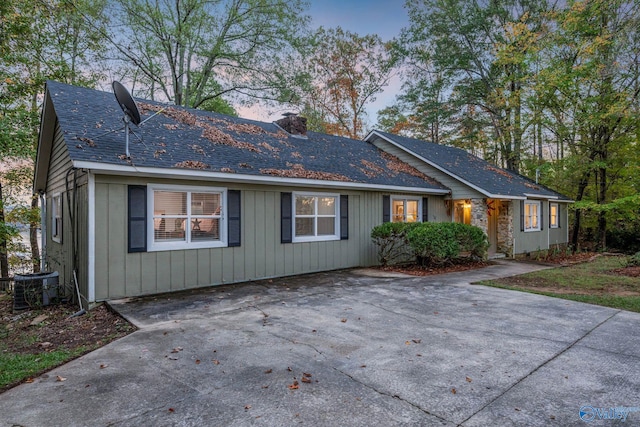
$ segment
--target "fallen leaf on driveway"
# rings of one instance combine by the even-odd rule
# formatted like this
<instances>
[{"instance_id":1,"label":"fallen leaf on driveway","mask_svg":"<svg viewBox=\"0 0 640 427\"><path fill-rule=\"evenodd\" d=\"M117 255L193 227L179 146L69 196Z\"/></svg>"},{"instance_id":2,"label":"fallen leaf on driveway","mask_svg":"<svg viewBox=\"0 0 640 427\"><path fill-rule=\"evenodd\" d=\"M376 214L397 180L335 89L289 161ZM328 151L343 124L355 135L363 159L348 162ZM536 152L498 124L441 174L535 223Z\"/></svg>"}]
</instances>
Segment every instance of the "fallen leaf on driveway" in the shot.
<instances>
[{"instance_id":1,"label":"fallen leaf on driveway","mask_svg":"<svg viewBox=\"0 0 640 427\"><path fill-rule=\"evenodd\" d=\"M110 365L106 364L100 364L100 369L104 369L108 367Z\"/></svg>"},{"instance_id":2,"label":"fallen leaf on driveway","mask_svg":"<svg viewBox=\"0 0 640 427\"><path fill-rule=\"evenodd\" d=\"M303 376L308 378L312 377L312 374L308 373L303 373Z\"/></svg>"},{"instance_id":3,"label":"fallen leaf on driveway","mask_svg":"<svg viewBox=\"0 0 640 427\"><path fill-rule=\"evenodd\" d=\"M167 410L171 413L174 413L175 412L174 408L170 408Z\"/></svg>"},{"instance_id":4,"label":"fallen leaf on driveway","mask_svg":"<svg viewBox=\"0 0 640 427\"><path fill-rule=\"evenodd\" d=\"M341 321L342 323L346 323L347 322L347 318L342 318Z\"/></svg>"},{"instance_id":5,"label":"fallen leaf on driveway","mask_svg":"<svg viewBox=\"0 0 640 427\"><path fill-rule=\"evenodd\" d=\"M220 364L219 360L215 359L212 360L212 361L215 365L219 365Z\"/></svg>"},{"instance_id":6,"label":"fallen leaf on driveway","mask_svg":"<svg viewBox=\"0 0 640 427\"><path fill-rule=\"evenodd\" d=\"M452 388L451 391L452 394L456 394L457 392L458 391L454 388Z\"/></svg>"},{"instance_id":7,"label":"fallen leaf on driveway","mask_svg":"<svg viewBox=\"0 0 640 427\"><path fill-rule=\"evenodd\" d=\"M417 344L420 343L421 343L421 339L412 339L413 342Z\"/></svg>"},{"instance_id":8,"label":"fallen leaf on driveway","mask_svg":"<svg viewBox=\"0 0 640 427\"><path fill-rule=\"evenodd\" d=\"M183 350L183 348L181 347L177 347L173 349L172 348L171 353L177 353Z\"/></svg>"},{"instance_id":9,"label":"fallen leaf on driveway","mask_svg":"<svg viewBox=\"0 0 640 427\"><path fill-rule=\"evenodd\" d=\"M34 379L30 377L31 378L28 378L24 381L27 383L33 383L34 381Z\"/></svg>"},{"instance_id":10,"label":"fallen leaf on driveway","mask_svg":"<svg viewBox=\"0 0 640 427\"><path fill-rule=\"evenodd\" d=\"M251 409L251 405L246 405L245 404L244 409L247 410Z\"/></svg>"},{"instance_id":11,"label":"fallen leaf on driveway","mask_svg":"<svg viewBox=\"0 0 640 427\"><path fill-rule=\"evenodd\" d=\"M471 383L472 381L472 379L471 378L467 376L466 379L467 382Z\"/></svg>"},{"instance_id":12,"label":"fallen leaf on driveway","mask_svg":"<svg viewBox=\"0 0 640 427\"><path fill-rule=\"evenodd\" d=\"M299 385L298 381L294 380L294 382L288 386L289 389L294 390L299 389Z\"/></svg>"},{"instance_id":13,"label":"fallen leaf on driveway","mask_svg":"<svg viewBox=\"0 0 640 427\"><path fill-rule=\"evenodd\" d=\"M310 383L312 382L308 377L304 377L304 375L301 379L302 382L305 383Z\"/></svg>"},{"instance_id":14,"label":"fallen leaf on driveway","mask_svg":"<svg viewBox=\"0 0 640 427\"><path fill-rule=\"evenodd\" d=\"M61 382L66 381L67 378L63 377L58 375L57 377L56 375L56 381Z\"/></svg>"},{"instance_id":15,"label":"fallen leaf on driveway","mask_svg":"<svg viewBox=\"0 0 640 427\"><path fill-rule=\"evenodd\" d=\"M266 374L269 374L273 372L273 370L271 369L269 369L263 372Z\"/></svg>"},{"instance_id":16,"label":"fallen leaf on driveway","mask_svg":"<svg viewBox=\"0 0 640 427\"><path fill-rule=\"evenodd\" d=\"M195 362L196 364L200 364L201 361L198 359L196 359Z\"/></svg>"}]
</instances>

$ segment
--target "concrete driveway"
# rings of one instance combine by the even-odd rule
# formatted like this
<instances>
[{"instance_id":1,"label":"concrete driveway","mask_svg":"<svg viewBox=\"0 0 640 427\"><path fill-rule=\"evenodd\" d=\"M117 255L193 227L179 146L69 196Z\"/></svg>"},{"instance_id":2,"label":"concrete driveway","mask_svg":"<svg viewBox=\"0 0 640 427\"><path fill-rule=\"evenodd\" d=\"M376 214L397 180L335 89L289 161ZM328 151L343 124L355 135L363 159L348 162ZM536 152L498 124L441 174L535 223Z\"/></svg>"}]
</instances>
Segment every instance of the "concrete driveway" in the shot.
<instances>
[{"instance_id":1,"label":"concrete driveway","mask_svg":"<svg viewBox=\"0 0 640 427\"><path fill-rule=\"evenodd\" d=\"M213 288L188 293L113 303L114 307L142 329L0 396L0 425L41 426L131 426L171 425L188 426L288 426L293 425L330 426L458 425L471 426L506 425L585 425L578 412L595 425L622 425L620 420L603 420L599 418L624 413L627 425L640 425L640 367L640 318L638 314L546 297L468 284L473 281L516 274L536 268L527 264L503 261L486 269L431 277L373 277L366 271L342 271Z\"/></svg>"}]
</instances>

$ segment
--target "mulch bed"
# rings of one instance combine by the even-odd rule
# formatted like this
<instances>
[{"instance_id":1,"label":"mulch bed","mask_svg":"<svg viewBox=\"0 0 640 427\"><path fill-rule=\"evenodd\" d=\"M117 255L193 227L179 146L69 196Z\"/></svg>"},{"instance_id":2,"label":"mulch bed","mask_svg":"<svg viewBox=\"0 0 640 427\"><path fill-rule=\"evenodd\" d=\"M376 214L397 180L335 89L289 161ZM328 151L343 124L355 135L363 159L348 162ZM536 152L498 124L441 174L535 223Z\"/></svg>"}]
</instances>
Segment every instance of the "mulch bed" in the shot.
<instances>
[{"instance_id":1,"label":"mulch bed","mask_svg":"<svg viewBox=\"0 0 640 427\"><path fill-rule=\"evenodd\" d=\"M66 304L46 306L40 309L13 313L13 300L11 295L3 294L0 298L0 333L3 351L15 354L37 354L43 352L55 350L70 350L85 346L89 349L94 349L134 331L135 327L103 305L97 307L86 314L72 318L68 317L78 311L78 306Z\"/></svg>"},{"instance_id":2,"label":"mulch bed","mask_svg":"<svg viewBox=\"0 0 640 427\"><path fill-rule=\"evenodd\" d=\"M622 268L614 270L611 271L611 273L618 275L632 277L640 277L640 266L629 266L631 267Z\"/></svg>"},{"instance_id":3,"label":"mulch bed","mask_svg":"<svg viewBox=\"0 0 640 427\"><path fill-rule=\"evenodd\" d=\"M409 265L379 266L380 267L375 267L383 271L395 272L418 276L424 276L470 270L486 267L493 264L491 261L479 261L463 260L455 264L438 266L422 266L413 264Z\"/></svg>"}]
</instances>

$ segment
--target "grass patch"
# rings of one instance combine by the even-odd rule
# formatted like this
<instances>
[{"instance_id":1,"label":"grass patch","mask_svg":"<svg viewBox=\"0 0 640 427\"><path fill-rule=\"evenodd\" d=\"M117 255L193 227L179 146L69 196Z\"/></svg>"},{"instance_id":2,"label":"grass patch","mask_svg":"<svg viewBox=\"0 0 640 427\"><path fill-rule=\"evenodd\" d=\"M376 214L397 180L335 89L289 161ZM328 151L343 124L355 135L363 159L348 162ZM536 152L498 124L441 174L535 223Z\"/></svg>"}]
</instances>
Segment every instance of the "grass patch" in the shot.
<instances>
[{"instance_id":1,"label":"grass patch","mask_svg":"<svg viewBox=\"0 0 640 427\"><path fill-rule=\"evenodd\" d=\"M535 272L513 277L490 281L480 282L484 285L539 294L636 312L640 312L640 277L633 277L625 275L628 257L614 256L601 256L592 261L574 265Z\"/></svg>"},{"instance_id":2,"label":"grass patch","mask_svg":"<svg viewBox=\"0 0 640 427\"><path fill-rule=\"evenodd\" d=\"M47 371L85 353L86 349L83 347L70 350L59 350L37 354L12 354L0 353L0 364L3 368L0 372L0 390L7 388Z\"/></svg>"}]
</instances>

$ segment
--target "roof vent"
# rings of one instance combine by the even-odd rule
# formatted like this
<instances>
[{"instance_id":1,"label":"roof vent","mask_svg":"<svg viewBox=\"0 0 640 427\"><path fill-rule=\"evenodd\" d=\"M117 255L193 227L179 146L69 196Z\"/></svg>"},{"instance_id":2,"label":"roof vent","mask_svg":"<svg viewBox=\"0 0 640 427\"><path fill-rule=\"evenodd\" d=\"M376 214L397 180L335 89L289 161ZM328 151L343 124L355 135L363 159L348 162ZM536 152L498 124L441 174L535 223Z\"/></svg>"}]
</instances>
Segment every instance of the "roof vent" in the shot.
<instances>
[{"instance_id":1,"label":"roof vent","mask_svg":"<svg viewBox=\"0 0 640 427\"><path fill-rule=\"evenodd\" d=\"M290 134L295 136L297 135L306 136L307 130L307 118L299 116L295 113L288 112L283 114L284 118L283 118L274 123Z\"/></svg>"}]
</instances>

